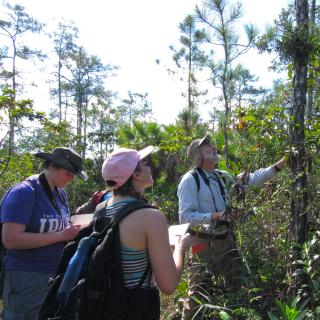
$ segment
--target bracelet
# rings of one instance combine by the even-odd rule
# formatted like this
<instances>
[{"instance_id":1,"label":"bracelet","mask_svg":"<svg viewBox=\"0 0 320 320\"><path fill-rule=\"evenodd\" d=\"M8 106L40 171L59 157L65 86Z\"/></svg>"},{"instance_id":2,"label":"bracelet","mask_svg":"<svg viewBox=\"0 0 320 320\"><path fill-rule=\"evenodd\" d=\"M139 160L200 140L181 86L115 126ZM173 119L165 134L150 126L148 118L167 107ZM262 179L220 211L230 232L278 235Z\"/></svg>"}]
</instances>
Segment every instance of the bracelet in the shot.
<instances>
[{"instance_id":1,"label":"bracelet","mask_svg":"<svg viewBox=\"0 0 320 320\"><path fill-rule=\"evenodd\" d=\"M281 170L277 165L276 163L274 166L274 169L277 171L275 172L280 172Z\"/></svg>"}]
</instances>

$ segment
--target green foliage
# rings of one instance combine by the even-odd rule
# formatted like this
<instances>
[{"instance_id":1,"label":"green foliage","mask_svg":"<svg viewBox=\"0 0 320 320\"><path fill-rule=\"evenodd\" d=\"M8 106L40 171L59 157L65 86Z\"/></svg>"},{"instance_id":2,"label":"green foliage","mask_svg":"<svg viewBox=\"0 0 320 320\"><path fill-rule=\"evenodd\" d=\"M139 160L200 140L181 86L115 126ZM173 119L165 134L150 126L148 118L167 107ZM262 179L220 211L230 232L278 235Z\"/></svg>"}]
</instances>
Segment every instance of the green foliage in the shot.
<instances>
[{"instance_id":1,"label":"green foliage","mask_svg":"<svg viewBox=\"0 0 320 320\"><path fill-rule=\"evenodd\" d=\"M204 293L204 298L199 303L202 311L215 317L224 317L232 319L264 319L273 316L277 319L304 318L317 319L319 315L319 258L319 245L318 234L311 237L311 241L303 245L301 261L292 269L292 246L290 240L290 200L292 196L290 186L290 170L286 169L261 188L247 192L245 198L238 205L241 209L241 214L236 232L237 242L250 268L249 273L253 282L251 286L242 288L234 295L225 293L219 287L219 279L213 279L212 287L213 295ZM286 107L290 101L290 88L284 84L278 83L270 94L266 96L260 104L235 109L233 116L233 129L230 133L230 153L231 165L234 175L246 169L251 171L272 164L276 160L281 158L289 147L288 143L287 126L288 117ZM319 163L319 153L314 149L317 139L313 134L313 128L317 130L319 121L314 120L307 134L306 145L309 145L308 152L312 163L309 184L310 203L307 211L309 215L310 225L317 229L319 226L316 218L319 206L319 168L315 163ZM274 306L276 299L283 301L287 295L293 299L292 290L294 276L299 274L304 276L307 281L298 290L301 303L294 305L290 303L282 302L283 308L276 311ZM213 136L213 140L216 144L220 153L224 143L222 131L218 130ZM217 310L218 306L228 309L219 314ZM243 219L253 208L255 214ZM247 297L239 303L238 296ZM176 297L183 297L180 289ZM223 161L219 167L225 168Z\"/></svg>"},{"instance_id":2,"label":"green foliage","mask_svg":"<svg viewBox=\"0 0 320 320\"><path fill-rule=\"evenodd\" d=\"M268 313L269 317L270 320L300 320L305 319L306 313L307 315L307 310L304 310L305 306L305 304L301 305L303 306L298 307L298 300L299 299L295 298L289 303L288 304L277 299L276 298L276 302L278 309L278 314L279 315L275 316L271 313Z\"/></svg>"},{"instance_id":3,"label":"green foliage","mask_svg":"<svg viewBox=\"0 0 320 320\"><path fill-rule=\"evenodd\" d=\"M0 188L0 199L8 189L12 186L30 176L34 174L36 165L33 156L27 153L20 154L16 153L11 154L9 159L5 149L1 149L0 154L0 177L1 181Z\"/></svg>"},{"instance_id":4,"label":"green foliage","mask_svg":"<svg viewBox=\"0 0 320 320\"><path fill-rule=\"evenodd\" d=\"M23 6L18 4L12 5L8 2L4 2L4 6L6 9L6 20L0 20L0 27L3 31L2 36L6 36L14 47L16 49L11 51L15 54L13 57L6 56L6 58L13 58L17 57L22 59L27 60L33 57L37 57L41 59L45 57L40 51L20 44L19 39L24 34L28 32L37 33L41 32L44 25L28 14ZM13 77L16 74L12 74Z\"/></svg>"},{"instance_id":5,"label":"green foliage","mask_svg":"<svg viewBox=\"0 0 320 320\"><path fill-rule=\"evenodd\" d=\"M59 146L70 146L70 147L74 145L75 139L72 135L71 132L70 124L64 121L60 122L58 124L46 119L44 122L42 127L35 129L33 138L34 142L33 145L33 149L36 149L46 151L50 151Z\"/></svg>"},{"instance_id":6,"label":"green foliage","mask_svg":"<svg viewBox=\"0 0 320 320\"><path fill-rule=\"evenodd\" d=\"M317 311L315 308L320 306L320 271L319 273L320 259L319 251L320 245L320 232L316 231L315 233L311 235L310 240L306 241L302 246L301 255L301 259L293 262L295 268L293 273L293 277L299 277L303 276L306 280L301 286L298 291L298 296L302 301L307 301L309 306L310 306Z\"/></svg>"},{"instance_id":7,"label":"green foliage","mask_svg":"<svg viewBox=\"0 0 320 320\"><path fill-rule=\"evenodd\" d=\"M134 122L144 121L145 123L147 120L151 121L151 117L152 109L150 102L148 100L148 94L144 94L128 91L128 97L122 100L120 105L116 108L116 117L120 123L120 125L126 125L132 126Z\"/></svg>"},{"instance_id":8,"label":"green foliage","mask_svg":"<svg viewBox=\"0 0 320 320\"><path fill-rule=\"evenodd\" d=\"M281 64L288 65L292 64L292 60L298 61L302 59L304 60L308 57L314 61L318 61L319 43L319 33L318 26L313 26L304 24L299 26L295 24L296 17L295 16L295 11L293 5L291 5L286 9L282 9L281 13L273 26L269 27L265 33L260 37L256 43L258 49L262 52L275 52L279 55L280 63L274 62L272 67L275 69L280 69L282 68Z\"/></svg>"},{"instance_id":9,"label":"green foliage","mask_svg":"<svg viewBox=\"0 0 320 320\"><path fill-rule=\"evenodd\" d=\"M202 137L209 132L221 155L227 149L228 163L224 159L220 164L220 169L226 169L233 174L271 165L291 149L288 124L290 123L289 110L292 104L292 84L277 82L269 92L254 87L255 77L243 65L235 63L236 59L254 44L256 29L252 26L246 26L247 42L239 46L237 20L242 16L242 6L237 3L229 5L226 1L211 0L196 9L197 20L194 15L188 15L180 25L181 47L173 50L173 58L189 85L183 95L189 98L187 106L181 110L179 117L169 125L160 125L152 120L152 107L147 95L129 91L127 97L118 99L112 92L105 90L103 80L114 73L118 67L103 64L97 56L89 54L83 46L76 44L77 30L73 24L60 24L59 32L54 35L54 50L58 55L56 79L60 84L54 83L52 93L57 100L61 97L60 105L47 116L34 110L31 99L18 99L14 90L4 86L0 98L0 120L2 136L0 142L0 196L13 185L31 175L41 171L41 161L31 155L38 150L49 151L59 146L72 147L85 155L84 167L89 177L88 182L77 178L66 189L72 212L90 197L94 191L104 189L104 183L101 177L101 166L106 154L118 146L140 149L150 144L160 148L153 156L152 170L156 185L147 192L147 198L158 205L170 223L178 223L178 207L175 192L180 178L189 168L187 157L187 147L193 139ZM235 231L238 245L248 266L251 283L239 288L236 292L226 292L223 281L218 277L210 278L211 292L203 292L199 303L199 312L213 319L320 319L319 211L320 205L320 121L319 58L320 46L319 27L316 23L308 30L295 26L293 7L283 11L273 27L258 40L259 50L278 53L281 59L275 59L274 68L287 67L289 81L294 77L293 57L309 58L308 92L309 96L304 146L306 150L304 166L308 179L308 204L304 210L308 217L308 240L299 246L300 256L294 256L294 249L298 246L292 242L291 191L291 173L289 167L259 189L252 189L236 204L242 211ZM223 102L228 112L217 110L211 123L202 120L197 112L201 92L197 88L197 79L205 64L210 69L213 86L223 86L222 97L215 97L218 105ZM19 36L28 31L41 32L42 26L25 13L23 6L7 6L11 15L0 21L0 27L4 33L18 25ZM167 319L177 319L181 310L181 302L188 292L187 269L176 291L172 307L168 303L163 311ZM4 68L3 59L11 53L8 47L4 45L0 48L1 74L4 83L15 77L18 73ZM16 58L23 59L40 56L38 50L29 48L21 41ZM14 152L8 152L10 144L7 134L12 124L17 137ZM210 54L217 48L216 43L225 48L225 58L220 61ZM200 29L200 20L207 30ZM209 46L210 52L202 51Z\"/></svg>"},{"instance_id":10,"label":"green foliage","mask_svg":"<svg viewBox=\"0 0 320 320\"><path fill-rule=\"evenodd\" d=\"M180 40L181 46L178 50L172 46L169 47L174 53L173 58L178 68L184 70L180 80L186 82L186 92L182 92L182 96L186 98L186 103L185 105L178 115L178 120L182 127L188 132L195 126L200 123L200 115L198 112L199 98L207 94L207 90L201 91L198 88L198 75L205 65L208 58L204 51L200 47L206 40L206 34L204 30L197 29L196 18L189 14L179 25L179 28L181 33Z\"/></svg>"},{"instance_id":11,"label":"green foliage","mask_svg":"<svg viewBox=\"0 0 320 320\"><path fill-rule=\"evenodd\" d=\"M254 79L246 69L241 65L236 65L237 59L253 47L258 31L253 25L247 25L245 28L247 39L243 43L239 40L240 34L236 25L243 14L243 8L241 2L232 3L227 1L213 0L204 1L202 7L196 6L195 13L200 22L205 26L206 38L207 44L216 47L222 53L218 59L212 54L207 60L206 65L210 72L213 86L219 88L221 92L220 99L224 112L224 116L219 120L222 120L222 128L224 140L223 151L224 151L225 163L227 168L232 168L229 157L229 129L232 118L231 113L234 105L241 104L246 94L250 92L254 92L253 87L249 85Z\"/></svg>"},{"instance_id":12,"label":"green foliage","mask_svg":"<svg viewBox=\"0 0 320 320\"><path fill-rule=\"evenodd\" d=\"M28 119L30 121L38 120L43 121L45 114L42 112L35 111L33 108L33 101L29 99L16 100L15 93L17 92L8 86L3 86L2 93L0 97L0 110L5 111L3 112L16 120L20 120L24 118ZM0 123L5 119L1 119Z\"/></svg>"},{"instance_id":13,"label":"green foliage","mask_svg":"<svg viewBox=\"0 0 320 320\"><path fill-rule=\"evenodd\" d=\"M118 135L118 141L119 145L128 146L133 148L140 149L148 145L158 146L161 140L161 127L157 123L153 122L146 122L134 121L132 125L128 124L124 124L123 126L119 128Z\"/></svg>"},{"instance_id":14,"label":"green foliage","mask_svg":"<svg viewBox=\"0 0 320 320\"><path fill-rule=\"evenodd\" d=\"M37 119L40 123L45 121L45 113L36 111L33 107L33 103L30 99L26 99L18 100L16 96L16 91L12 89L6 85L2 88L2 92L0 96L0 111L2 111L0 115L0 124L3 125L2 131L8 131L8 138L6 133L0 143L0 146L5 145L8 151L7 157L6 161L10 161L11 154L13 153L15 145L13 137L14 139L15 130L19 129L20 136L24 138L27 134L27 130L24 128L26 123L35 122ZM7 125L8 129L4 129Z\"/></svg>"}]
</instances>

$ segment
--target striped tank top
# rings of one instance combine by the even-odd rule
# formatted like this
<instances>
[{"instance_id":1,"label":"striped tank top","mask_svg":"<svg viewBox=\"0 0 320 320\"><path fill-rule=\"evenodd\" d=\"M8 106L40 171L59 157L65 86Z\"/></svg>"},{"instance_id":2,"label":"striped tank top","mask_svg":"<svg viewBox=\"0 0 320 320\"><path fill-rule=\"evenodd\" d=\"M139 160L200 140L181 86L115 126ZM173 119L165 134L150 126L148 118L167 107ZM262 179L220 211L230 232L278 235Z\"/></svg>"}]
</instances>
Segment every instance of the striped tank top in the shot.
<instances>
[{"instance_id":1,"label":"striped tank top","mask_svg":"<svg viewBox=\"0 0 320 320\"><path fill-rule=\"evenodd\" d=\"M121 245L122 270L123 272L124 284L126 288L133 288L137 286L142 278L150 263L150 259L148 254L147 249L143 250L137 250ZM151 267L141 287L144 288L151 288L156 287L155 279ZM124 202L119 202L107 207L106 208L106 215L113 215L120 210L122 206L126 205L129 201L122 201Z\"/></svg>"}]
</instances>

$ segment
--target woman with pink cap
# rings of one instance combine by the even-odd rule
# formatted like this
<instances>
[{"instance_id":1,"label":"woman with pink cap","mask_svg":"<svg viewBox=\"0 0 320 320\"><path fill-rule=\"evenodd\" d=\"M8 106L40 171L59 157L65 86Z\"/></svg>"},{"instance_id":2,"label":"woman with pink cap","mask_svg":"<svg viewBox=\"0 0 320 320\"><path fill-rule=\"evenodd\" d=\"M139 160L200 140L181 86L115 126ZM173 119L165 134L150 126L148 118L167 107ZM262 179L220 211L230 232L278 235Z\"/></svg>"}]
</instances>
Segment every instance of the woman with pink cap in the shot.
<instances>
[{"instance_id":1,"label":"woman with pink cap","mask_svg":"<svg viewBox=\"0 0 320 320\"><path fill-rule=\"evenodd\" d=\"M137 286L142 278L148 267L151 263L149 275L145 279L141 287L148 293L144 296L144 302L139 304L139 310L135 309L129 316L130 319L160 319L160 308L158 287L165 294L172 294L179 283L184 264L184 254L189 248L192 243L190 235L183 236L175 247L173 255L169 242L167 218L156 208L147 208L134 211L120 222L120 234L122 265L122 269L125 287L129 289ZM102 168L102 175L107 184L113 191L113 197L108 201L105 214L109 215L116 214L126 204L131 201L140 200L145 201L144 190L152 186L154 182L151 173L151 154L155 147L150 146L140 151L130 149L120 148L112 153L104 162Z\"/></svg>"}]
</instances>

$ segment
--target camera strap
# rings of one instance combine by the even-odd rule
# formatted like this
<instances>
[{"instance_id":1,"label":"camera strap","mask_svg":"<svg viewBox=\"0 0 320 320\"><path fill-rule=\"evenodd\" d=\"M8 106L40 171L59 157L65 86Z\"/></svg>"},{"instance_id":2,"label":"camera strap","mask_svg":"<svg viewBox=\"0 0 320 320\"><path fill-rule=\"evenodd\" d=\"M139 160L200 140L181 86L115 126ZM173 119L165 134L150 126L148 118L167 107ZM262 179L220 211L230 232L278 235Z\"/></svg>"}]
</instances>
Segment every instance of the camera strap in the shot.
<instances>
[{"instance_id":1,"label":"camera strap","mask_svg":"<svg viewBox=\"0 0 320 320\"><path fill-rule=\"evenodd\" d=\"M211 188L209 179L208 178L204 171L200 168L197 168L197 170L200 175L210 190L210 191L215 209L216 213L217 211L217 209L214 195ZM223 187L219 177L215 172L213 172L215 176L219 186L220 192L222 196L225 205L226 207L225 192L224 187Z\"/></svg>"},{"instance_id":2,"label":"camera strap","mask_svg":"<svg viewBox=\"0 0 320 320\"><path fill-rule=\"evenodd\" d=\"M44 172L42 172L39 176L39 180L49 200L54 208L61 217L62 215L62 213L60 208L56 200L52 191L46 178ZM66 206L67 206L65 199L62 196L58 188L56 188L57 193L62 203Z\"/></svg>"}]
</instances>

